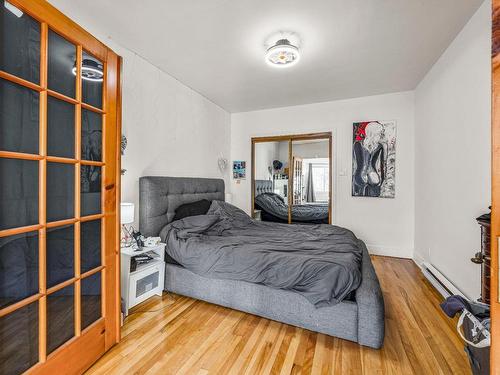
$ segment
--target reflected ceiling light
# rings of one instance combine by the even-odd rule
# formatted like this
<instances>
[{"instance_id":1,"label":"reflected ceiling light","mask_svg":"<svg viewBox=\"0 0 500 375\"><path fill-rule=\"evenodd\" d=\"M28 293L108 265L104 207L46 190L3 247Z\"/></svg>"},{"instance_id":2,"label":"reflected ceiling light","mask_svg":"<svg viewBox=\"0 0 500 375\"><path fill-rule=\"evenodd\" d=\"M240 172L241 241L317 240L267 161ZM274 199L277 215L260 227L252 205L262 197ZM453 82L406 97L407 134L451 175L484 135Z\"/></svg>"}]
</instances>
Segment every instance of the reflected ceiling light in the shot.
<instances>
[{"instance_id":1,"label":"reflected ceiling light","mask_svg":"<svg viewBox=\"0 0 500 375\"><path fill-rule=\"evenodd\" d=\"M7 1L4 1L4 7L12 13L17 17L19 18L23 16L24 13L18 8L13 5Z\"/></svg>"},{"instance_id":2,"label":"reflected ceiling light","mask_svg":"<svg viewBox=\"0 0 500 375\"><path fill-rule=\"evenodd\" d=\"M282 68L291 66L296 64L300 59L300 55L298 47L290 43L289 39L280 39L266 51L265 59L268 64L274 67Z\"/></svg>"},{"instance_id":3,"label":"reflected ceiling light","mask_svg":"<svg viewBox=\"0 0 500 375\"><path fill-rule=\"evenodd\" d=\"M83 80L95 82L103 82L103 68L102 64L90 59L83 59L82 63L81 74ZM72 68L72 72L76 77L76 65Z\"/></svg>"}]
</instances>

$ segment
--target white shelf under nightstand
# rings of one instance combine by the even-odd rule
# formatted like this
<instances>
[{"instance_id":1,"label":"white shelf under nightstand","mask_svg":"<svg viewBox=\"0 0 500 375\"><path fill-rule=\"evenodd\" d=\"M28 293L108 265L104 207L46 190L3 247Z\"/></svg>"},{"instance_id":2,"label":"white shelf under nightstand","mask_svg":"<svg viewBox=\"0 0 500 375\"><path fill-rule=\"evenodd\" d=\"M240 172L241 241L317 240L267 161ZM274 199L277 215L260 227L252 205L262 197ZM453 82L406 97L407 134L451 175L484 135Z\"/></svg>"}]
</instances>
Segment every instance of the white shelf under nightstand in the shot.
<instances>
[{"instance_id":1,"label":"white shelf under nightstand","mask_svg":"<svg viewBox=\"0 0 500 375\"><path fill-rule=\"evenodd\" d=\"M136 251L131 247L121 248L121 295L125 303L125 316L128 315L128 310L134 306L146 300L154 295L161 296L164 288L165 262L164 262L165 244L162 243L153 247L146 247ZM158 256L147 264L139 264L133 272L130 271L131 259L135 256L144 254L149 252L153 252Z\"/></svg>"}]
</instances>

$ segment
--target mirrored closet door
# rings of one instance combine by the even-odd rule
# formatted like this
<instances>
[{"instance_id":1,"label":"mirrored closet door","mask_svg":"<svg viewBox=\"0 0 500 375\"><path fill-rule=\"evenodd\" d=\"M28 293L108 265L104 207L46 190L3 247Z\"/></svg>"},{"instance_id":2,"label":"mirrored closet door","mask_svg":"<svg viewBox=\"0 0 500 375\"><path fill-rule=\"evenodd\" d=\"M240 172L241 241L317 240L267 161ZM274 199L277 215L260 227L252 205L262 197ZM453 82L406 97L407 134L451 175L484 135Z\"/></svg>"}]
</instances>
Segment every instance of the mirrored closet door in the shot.
<instances>
[{"instance_id":1,"label":"mirrored closet door","mask_svg":"<svg viewBox=\"0 0 500 375\"><path fill-rule=\"evenodd\" d=\"M331 181L330 166L330 139L314 139L292 140L292 188L293 194L291 216L291 223L309 223L314 224L329 223L329 213Z\"/></svg>"},{"instance_id":2,"label":"mirrored closet door","mask_svg":"<svg viewBox=\"0 0 500 375\"><path fill-rule=\"evenodd\" d=\"M266 221L303 224L331 223L332 191L332 160L331 156L332 140L331 133L311 134L252 138L252 214L254 218Z\"/></svg>"},{"instance_id":3,"label":"mirrored closet door","mask_svg":"<svg viewBox=\"0 0 500 375\"><path fill-rule=\"evenodd\" d=\"M119 154L116 147L119 134L118 110L119 106L119 57L56 10L43 0L14 0L0 4L0 180L0 374L18 374L30 369L35 373L70 373L83 371L119 339L119 296L117 292L117 260L118 238L117 206Z\"/></svg>"}]
</instances>

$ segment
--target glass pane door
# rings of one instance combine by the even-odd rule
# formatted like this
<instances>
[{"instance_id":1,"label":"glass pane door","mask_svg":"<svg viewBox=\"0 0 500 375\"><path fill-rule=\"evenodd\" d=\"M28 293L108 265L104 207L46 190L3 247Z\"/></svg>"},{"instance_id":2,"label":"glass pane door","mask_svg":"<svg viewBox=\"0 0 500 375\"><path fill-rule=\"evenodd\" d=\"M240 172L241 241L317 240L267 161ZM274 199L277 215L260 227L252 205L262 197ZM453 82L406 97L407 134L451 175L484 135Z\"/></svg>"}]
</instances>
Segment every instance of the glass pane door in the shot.
<instances>
[{"instance_id":1,"label":"glass pane door","mask_svg":"<svg viewBox=\"0 0 500 375\"><path fill-rule=\"evenodd\" d=\"M116 201L115 175L116 157L111 154L112 162L106 162L106 126L116 126L116 114L107 121L106 91L107 64L86 50L86 43L71 40L53 25L60 15L47 23L39 13L35 16L28 14L30 1L21 9L3 1L0 6L0 135L0 374L19 374L38 364L47 362L68 343L75 342L105 318L106 267L116 267L115 263L106 262L104 234L112 239L114 227L106 224L107 218L116 219L115 209L106 217L106 201ZM38 9L51 6L37 0ZM110 184L104 189L107 167ZM99 327L98 336L105 331ZM108 144L116 139L108 138ZM87 36L78 29L79 35Z\"/></svg>"}]
</instances>

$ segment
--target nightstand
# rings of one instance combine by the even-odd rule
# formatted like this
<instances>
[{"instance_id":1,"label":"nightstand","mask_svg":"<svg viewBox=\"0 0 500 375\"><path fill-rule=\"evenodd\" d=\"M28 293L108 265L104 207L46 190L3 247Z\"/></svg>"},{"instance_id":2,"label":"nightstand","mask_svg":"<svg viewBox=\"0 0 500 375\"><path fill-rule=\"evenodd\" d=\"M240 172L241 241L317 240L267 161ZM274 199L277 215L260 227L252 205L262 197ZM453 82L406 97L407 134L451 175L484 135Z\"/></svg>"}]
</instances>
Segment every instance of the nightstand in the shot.
<instances>
[{"instance_id":1,"label":"nightstand","mask_svg":"<svg viewBox=\"0 0 500 375\"><path fill-rule=\"evenodd\" d=\"M128 310L134 306L144 301L154 295L162 296L164 285L165 264L164 260L165 248L165 244L161 243L153 247L143 247L140 251L135 251L131 248L121 248L121 295L125 303L125 316L128 316ZM143 254L150 252L155 259L145 264L138 264L135 271L131 272L131 263L132 257Z\"/></svg>"}]
</instances>

